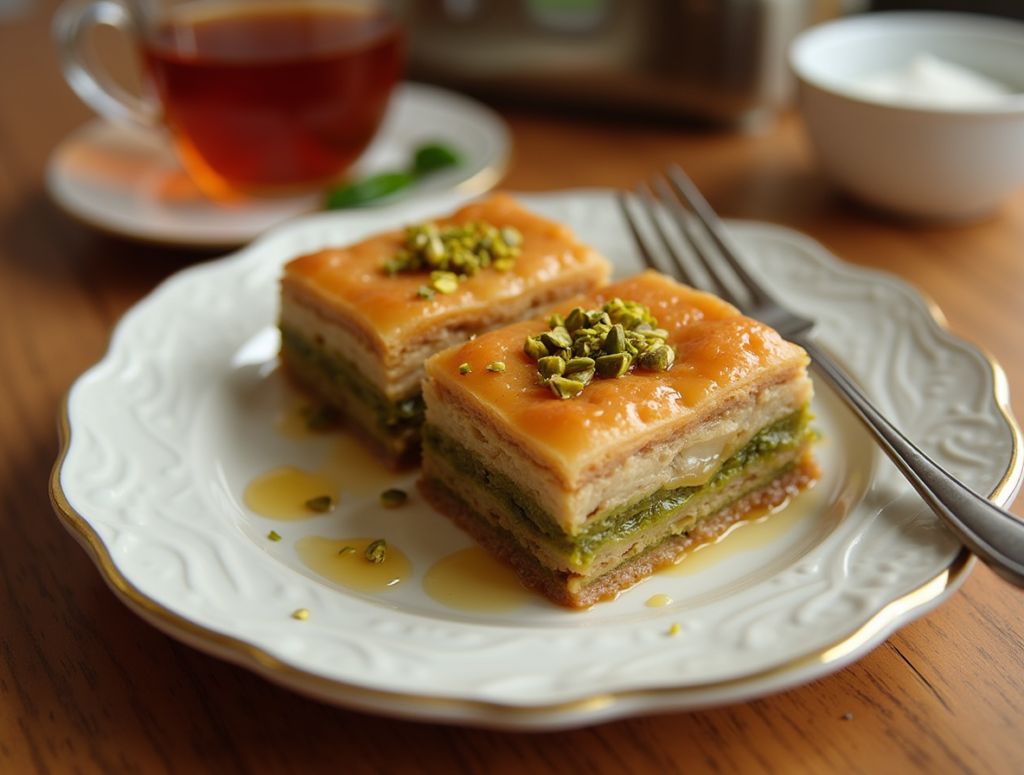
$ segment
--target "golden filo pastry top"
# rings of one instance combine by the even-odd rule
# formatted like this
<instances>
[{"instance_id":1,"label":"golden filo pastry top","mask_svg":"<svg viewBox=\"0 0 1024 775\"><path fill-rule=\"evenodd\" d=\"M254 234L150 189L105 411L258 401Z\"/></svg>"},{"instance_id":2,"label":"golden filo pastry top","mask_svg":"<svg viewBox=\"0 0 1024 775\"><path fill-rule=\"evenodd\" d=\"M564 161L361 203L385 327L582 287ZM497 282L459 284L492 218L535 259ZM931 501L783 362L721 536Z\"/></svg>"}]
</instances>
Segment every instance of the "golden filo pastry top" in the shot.
<instances>
[{"instance_id":1,"label":"golden filo pastry top","mask_svg":"<svg viewBox=\"0 0 1024 775\"><path fill-rule=\"evenodd\" d=\"M769 327L739 313L735 307L714 296L686 287L654 272L646 272L555 307L564 314L575 306L598 307L613 297L639 301L648 306L677 354L675 362L666 372L652 373L638 370L615 379L595 379L576 397L561 401L538 382L536 364L522 351L525 338L547 327L546 317L518 323L483 335L433 356L426 364L427 377L438 390L470 404L492 424L514 437L516 444L557 475L566 489L574 488L611 454L623 458L668 435L682 434L690 423L702 423L773 381L784 382L809 362L806 353ZM811 384L805 380L794 405L809 401ZM504 364L504 371L487 370L495 361Z\"/></svg>"},{"instance_id":2,"label":"golden filo pastry top","mask_svg":"<svg viewBox=\"0 0 1024 775\"><path fill-rule=\"evenodd\" d=\"M286 266L282 285L320 298L325 315L334 312L345 317L350 325L357 325L385 351L401 349L405 340L419 338L454 321L470 326L486 327L497 309L508 318L510 305L524 310L550 299L564 298L564 289L578 281L580 288L588 288L606 282L611 270L610 263L594 249L580 242L568 227L525 210L510 194L499 193L465 206L450 215L433 220L440 227L478 221L516 229L522 236L521 251L507 271L488 270L464 279L453 293L438 293L428 300L416 295L425 280L421 272L385 274L381 267L405 245L405 228L382 233L351 246L326 249L291 261Z\"/></svg>"}]
</instances>

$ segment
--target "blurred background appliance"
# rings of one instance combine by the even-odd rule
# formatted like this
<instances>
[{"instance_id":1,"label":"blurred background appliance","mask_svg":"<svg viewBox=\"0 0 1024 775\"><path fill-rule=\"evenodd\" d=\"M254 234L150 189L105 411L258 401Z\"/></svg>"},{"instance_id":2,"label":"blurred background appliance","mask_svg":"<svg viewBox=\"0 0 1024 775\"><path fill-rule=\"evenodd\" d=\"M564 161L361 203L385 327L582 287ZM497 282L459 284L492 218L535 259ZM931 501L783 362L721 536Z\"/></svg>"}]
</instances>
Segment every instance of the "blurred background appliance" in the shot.
<instances>
[{"instance_id":1,"label":"blurred background appliance","mask_svg":"<svg viewBox=\"0 0 1024 775\"><path fill-rule=\"evenodd\" d=\"M811 24L842 14L866 9L869 0L407 0L402 4L410 29L409 77L455 88L484 98L512 99L533 104L574 109L589 107L620 115L659 115L752 129L766 124L792 97L794 84L786 63L786 49L794 35Z\"/></svg>"},{"instance_id":2,"label":"blurred background appliance","mask_svg":"<svg viewBox=\"0 0 1024 775\"><path fill-rule=\"evenodd\" d=\"M1017 19L1024 19L1024 0L871 0L871 10L930 10L951 11L1002 16Z\"/></svg>"}]
</instances>

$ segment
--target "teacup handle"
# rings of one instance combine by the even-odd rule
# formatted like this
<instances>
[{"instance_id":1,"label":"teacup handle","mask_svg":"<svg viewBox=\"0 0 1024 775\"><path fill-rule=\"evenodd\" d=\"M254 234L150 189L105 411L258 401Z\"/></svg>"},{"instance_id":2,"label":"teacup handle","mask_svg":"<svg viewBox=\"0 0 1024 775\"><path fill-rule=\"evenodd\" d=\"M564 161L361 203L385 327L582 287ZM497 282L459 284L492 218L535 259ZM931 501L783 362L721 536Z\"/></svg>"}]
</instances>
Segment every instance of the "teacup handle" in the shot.
<instances>
[{"instance_id":1,"label":"teacup handle","mask_svg":"<svg viewBox=\"0 0 1024 775\"><path fill-rule=\"evenodd\" d=\"M60 7L54 18L52 32L64 76L69 85L83 101L99 114L112 121L137 125L149 129L157 128L160 124L161 107L157 101L136 96L123 88L103 69L86 37L89 30L96 25L109 25L131 36L138 35L135 22L124 6L113 0L96 0L92 2L69 2Z\"/></svg>"}]
</instances>

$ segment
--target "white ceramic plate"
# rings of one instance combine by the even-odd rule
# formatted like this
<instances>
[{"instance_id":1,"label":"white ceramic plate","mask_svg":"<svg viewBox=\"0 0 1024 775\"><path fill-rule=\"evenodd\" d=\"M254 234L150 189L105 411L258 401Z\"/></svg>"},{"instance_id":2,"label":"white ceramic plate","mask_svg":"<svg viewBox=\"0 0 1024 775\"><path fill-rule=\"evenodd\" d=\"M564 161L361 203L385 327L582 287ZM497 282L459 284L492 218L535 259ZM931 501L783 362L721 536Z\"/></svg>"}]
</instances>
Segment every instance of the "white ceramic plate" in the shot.
<instances>
[{"instance_id":1,"label":"white ceramic plate","mask_svg":"<svg viewBox=\"0 0 1024 775\"><path fill-rule=\"evenodd\" d=\"M283 222L321 209L323 197L319 194L290 198L217 203L204 196L185 174L164 135L96 119L77 130L56 148L49 161L45 183L51 197L65 212L100 230L141 241L195 248L235 248ZM380 133L352 171L354 177L405 167L415 149L423 143L442 142L460 151L462 164L426 177L406 193L411 196L421 196L452 189L475 193L486 191L502 179L511 151L511 138L506 123L486 106L456 93L424 84L404 83L397 88Z\"/></svg>"},{"instance_id":2,"label":"white ceramic plate","mask_svg":"<svg viewBox=\"0 0 1024 775\"><path fill-rule=\"evenodd\" d=\"M339 438L295 439L274 429L290 394L275 368L277 283L281 265L292 256L452 209L456 196L357 213L320 214L276 230L233 256L184 270L131 310L116 328L107 355L75 383L66 400L65 449L55 469L51 494L64 523L92 553L105 579L127 604L158 627L202 650L233 660L293 689L348 707L403 717L513 729L572 727L630 715L747 700L809 681L856 659L951 594L968 575L972 558L955 543L832 394L822 388L815 404L824 477L817 487L762 525L744 526L725 542L691 558L691 573L657 575L613 601L584 612L567 611L534 596L514 611L467 612L440 604L424 592L421 578L434 563L470 542L421 501L414 486L415 474L366 484L344 494L336 511L300 522L281 522L258 516L245 506L242 492L258 475L284 463L315 471L333 454ZM984 354L944 330L920 296L893 277L843 264L810 239L779 226L742 222L729 224L759 273L789 302L820 319L820 338L906 432L968 484L1004 503L1012 499L1021 482L1018 429L1010 414L1003 374ZM353 593L320 577L298 561L294 543L305 535L384 537L411 557L414 571L408 584L377 594ZM620 277L641 268L610 191L577 191L520 197L529 208L565 222L615 261ZM386 483L412 493L405 508L384 511L377 498ZM647 603L660 594L676 601L656 608ZM304 622L291 617L298 607L311 612ZM284 540L266 540L275 529Z\"/></svg>"}]
</instances>

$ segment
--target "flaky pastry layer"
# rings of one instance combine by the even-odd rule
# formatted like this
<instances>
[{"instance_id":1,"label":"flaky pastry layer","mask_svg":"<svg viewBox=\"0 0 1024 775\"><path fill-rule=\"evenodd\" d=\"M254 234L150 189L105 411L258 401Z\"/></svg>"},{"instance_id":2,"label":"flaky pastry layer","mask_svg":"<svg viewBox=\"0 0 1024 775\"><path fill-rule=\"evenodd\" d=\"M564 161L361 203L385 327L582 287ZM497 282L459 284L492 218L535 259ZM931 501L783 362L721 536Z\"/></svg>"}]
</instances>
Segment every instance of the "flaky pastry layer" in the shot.
<instances>
[{"instance_id":1,"label":"flaky pastry layer","mask_svg":"<svg viewBox=\"0 0 1024 775\"><path fill-rule=\"evenodd\" d=\"M424 389L427 422L443 430L495 470L519 483L570 535L601 514L655 489L703 482L759 429L809 403L814 390L806 374L807 355L768 327L741 315L735 307L650 271L559 306L564 313L574 306L595 307L614 296L648 305L678 353L675 364L666 372L635 372L616 379L594 379L579 396L562 401L537 381L536 364L522 352L523 340L548 326L545 320L528 321L498 330L436 355L427 362ZM486 367L499 360L506 368L497 374ZM470 374L459 368L469 363Z\"/></svg>"},{"instance_id":2,"label":"flaky pastry layer","mask_svg":"<svg viewBox=\"0 0 1024 775\"><path fill-rule=\"evenodd\" d=\"M511 195L500 193L466 206L448 216L433 220L441 227L483 220L495 227L514 226L522 235L521 251L510 270L486 269L460 283L454 294L436 293L432 299L421 298L416 291L429 281L428 271L388 274L382 268L404 245L405 229L397 229L344 248L330 248L293 260L285 266L282 282L280 326L302 332L358 365L388 398L396 399L417 392L424 358L475 334L533 314L565 298L606 284L612 267L596 250L580 242L569 228L523 209Z\"/></svg>"}]
</instances>

